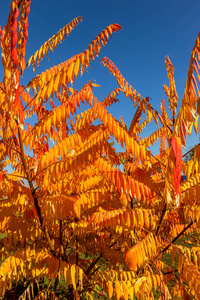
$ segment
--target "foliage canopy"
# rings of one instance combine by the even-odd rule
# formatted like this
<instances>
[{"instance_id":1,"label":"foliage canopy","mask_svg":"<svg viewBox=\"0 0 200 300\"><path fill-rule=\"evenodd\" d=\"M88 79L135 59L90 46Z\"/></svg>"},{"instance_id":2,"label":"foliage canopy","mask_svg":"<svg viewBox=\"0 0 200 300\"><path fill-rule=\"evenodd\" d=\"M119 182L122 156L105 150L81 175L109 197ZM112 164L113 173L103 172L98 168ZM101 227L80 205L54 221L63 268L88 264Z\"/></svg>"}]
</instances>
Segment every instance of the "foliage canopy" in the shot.
<instances>
[{"instance_id":1,"label":"foliage canopy","mask_svg":"<svg viewBox=\"0 0 200 300\"><path fill-rule=\"evenodd\" d=\"M84 19L78 16L59 31L43 45L26 63L25 56L28 33L28 18L30 10L30 0L12 0L7 24L1 31L2 62L4 69L4 76L0 86L0 230L3 235L1 240L0 297L10 299L23 299L94 298L102 296L107 298L142 299L155 299L157 290L160 299L187 299L191 296L200 300L200 251L198 238L200 221L199 195L200 191L200 145L195 146L193 156L186 163L182 157L182 149L186 144L187 134L191 134L192 128L198 133L198 115L200 111L198 86L200 63L200 44L198 36L192 52L183 99L179 109L174 77L174 69L169 57L164 58L170 86L163 85L168 99L171 116L167 114L164 100L161 101L161 112L155 111L148 98L143 98L125 79L112 61L105 57L100 61L116 79L118 86L101 102L94 96L93 89L99 85L89 81L78 91L70 86L76 81L78 74L82 75L109 40L113 34L121 29L120 25L112 24L105 28L92 42L84 52L75 55L66 61L37 75L25 87L19 83L25 69L32 66L34 71L44 57L62 42ZM117 102L119 93L124 93L136 110L129 129L122 118L118 122L106 108ZM155 122L159 128L149 136L141 140L139 135L151 122ZM160 139L160 153L156 156L151 155L150 146ZM118 142L124 148L124 152L117 152L113 144ZM188 243L177 242L188 233ZM84 110L85 103L89 108ZM183 173L187 179L183 181ZM167 254L171 260L166 259Z\"/></svg>"}]
</instances>

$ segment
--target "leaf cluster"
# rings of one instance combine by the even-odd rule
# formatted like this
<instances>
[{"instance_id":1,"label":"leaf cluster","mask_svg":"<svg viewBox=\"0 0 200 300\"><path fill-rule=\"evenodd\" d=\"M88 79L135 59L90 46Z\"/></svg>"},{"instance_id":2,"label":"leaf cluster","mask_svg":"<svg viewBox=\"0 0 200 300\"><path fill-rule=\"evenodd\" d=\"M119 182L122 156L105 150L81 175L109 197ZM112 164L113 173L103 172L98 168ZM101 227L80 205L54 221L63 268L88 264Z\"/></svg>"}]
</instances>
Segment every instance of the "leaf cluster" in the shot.
<instances>
[{"instance_id":1,"label":"leaf cluster","mask_svg":"<svg viewBox=\"0 0 200 300\"><path fill-rule=\"evenodd\" d=\"M105 56L101 62L116 79L117 87L104 99L97 99L94 88L101 88L98 84L89 81L78 91L71 86L84 72L113 35L122 28L119 24L111 24L105 28L82 53L76 54L68 60L37 75L25 87L19 83L26 68L33 66L34 71L44 57L61 43L84 19L80 17L76 18L61 29L43 45L25 62L25 56L28 34L28 18L30 11L30 0L12 0L7 23L0 33L4 76L0 86L0 230L1 234L0 298L5 299L77 299L91 299L99 297L118 299L156 299L158 294L161 299L200 298L200 250L199 246L200 210L199 196L200 190L200 145L196 145L193 150L193 156L186 162L181 149L186 146L187 135L192 133L192 128L198 133L199 95L200 44L198 37L193 48L182 103L178 111L178 97L175 86L174 69L169 57L164 58L170 86L164 85L171 116L167 114L164 100L161 101L160 112L154 109L149 98L143 97L126 80L112 61ZM135 110L129 129L123 119L118 120L106 109L116 103L123 94ZM157 130L141 140L140 134L151 122L155 122ZM150 147L158 140L160 144L160 153L154 157ZM193 244L182 244L177 242L186 234L193 238ZM124 152L117 152L117 144L124 148ZM183 174L187 177L183 181Z\"/></svg>"}]
</instances>

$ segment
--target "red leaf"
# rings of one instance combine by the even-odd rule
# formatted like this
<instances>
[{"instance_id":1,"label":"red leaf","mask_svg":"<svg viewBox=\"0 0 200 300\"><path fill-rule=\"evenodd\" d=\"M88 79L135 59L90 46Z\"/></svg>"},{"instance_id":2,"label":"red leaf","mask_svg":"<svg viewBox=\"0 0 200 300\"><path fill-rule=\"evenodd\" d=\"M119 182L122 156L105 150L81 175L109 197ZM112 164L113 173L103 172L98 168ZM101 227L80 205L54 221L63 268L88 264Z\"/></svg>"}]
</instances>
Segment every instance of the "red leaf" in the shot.
<instances>
[{"instance_id":1,"label":"red leaf","mask_svg":"<svg viewBox=\"0 0 200 300\"><path fill-rule=\"evenodd\" d=\"M179 204L181 193L181 189L180 185L181 177L182 157L182 151L181 142L180 138L176 137L172 137L171 140L171 146L173 151L174 157L174 165L173 174L175 194L176 201L177 205Z\"/></svg>"}]
</instances>

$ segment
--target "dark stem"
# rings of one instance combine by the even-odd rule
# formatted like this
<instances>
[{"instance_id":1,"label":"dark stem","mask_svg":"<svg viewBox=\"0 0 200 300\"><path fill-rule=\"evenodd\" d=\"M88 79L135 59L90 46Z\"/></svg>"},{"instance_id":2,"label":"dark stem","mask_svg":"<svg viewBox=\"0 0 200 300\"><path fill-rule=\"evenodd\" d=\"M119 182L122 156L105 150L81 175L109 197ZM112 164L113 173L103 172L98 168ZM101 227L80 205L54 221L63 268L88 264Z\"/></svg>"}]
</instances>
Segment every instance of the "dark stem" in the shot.
<instances>
[{"instance_id":1,"label":"dark stem","mask_svg":"<svg viewBox=\"0 0 200 300\"><path fill-rule=\"evenodd\" d=\"M156 231L156 235L158 235L159 232L162 224L163 218L164 220L165 213L167 209L167 205L165 202L164 208L162 212L162 214L160 218L158 226Z\"/></svg>"},{"instance_id":2,"label":"dark stem","mask_svg":"<svg viewBox=\"0 0 200 300\"><path fill-rule=\"evenodd\" d=\"M94 292L100 297L101 297L109 299L106 295L100 292L93 288L90 288L90 290Z\"/></svg>"},{"instance_id":3,"label":"dark stem","mask_svg":"<svg viewBox=\"0 0 200 300\"><path fill-rule=\"evenodd\" d=\"M29 102L23 109L24 112L25 110L28 106L29 106L32 101L34 101L37 95L37 93Z\"/></svg>"},{"instance_id":4,"label":"dark stem","mask_svg":"<svg viewBox=\"0 0 200 300\"><path fill-rule=\"evenodd\" d=\"M178 270L176 269L175 270L164 273L162 274L164 275L173 274L171 273L178 272Z\"/></svg>"},{"instance_id":5,"label":"dark stem","mask_svg":"<svg viewBox=\"0 0 200 300\"><path fill-rule=\"evenodd\" d=\"M4 144L11 149L16 152L20 155L22 154L16 149L11 146L4 141L2 140L1 139L0 143L3 143Z\"/></svg>"},{"instance_id":6,"label":"dark stem","mask_svg":"<svg viewBox=\"0 0 200 300\"><path fill-rule=\"evenodd\" d=\"M76 264L78 267L78 238L76 234Z\"/></svg>"},{"instance_id":7,"label":"dark stem","mask_svg":"<svg viewBox=\"0 0 200 300\"><path fill-rule=\"evenodd\" d=\"M57 274L54 286L54 291L55 293L59 282L59 278L58 274Z\"/></svg>"},{"instance_id":8,"label":"dark stem","mask_svg":"<svg viewBox=\"0 0 200 300\"><path fill-rule=\"evenodd\" d=\"M100 259L102 257L102 253L95 259L93 259L93 261L85 272L86 277L88 274L89 274L92 269Z\"/></svg>"},{"instance_id":9,"label":"dark stem","mask_svg":"<svg viewBox=\"0 0 200 300\"><path fill-rule=\"evenodd\" d=\"M105 262L97 267L90 275L91 277L97 270L98 272L99 267L100 269L102 265L105 264L106 260Z\"/></svg>"},{"instance_id":10,"label":"dark stem","mask_svg":"<svg viewBox=\"0 0 200 300\"><path fill-rule=\"evenodd\" d=\"M20 8L20 7L22 0L19 0L18 4L18 8Z\"/></svg>"},{"instance_id":11,"label":"dark stem","mask_svg":"<svg viewBox=\"0 0 200 300\"><path fill-rule=\"evenodd\" d=\"M195 147L191 149L183 155L182 154L182 159L184 157L195 149Z\"/></svg>"},{"instance_id":12,"label":"dark stem","mask_svg":"<svg viewBox=\"0 0 200 300\"><path fill-rule=\"evenodd\" d=\"M51 253L55 256L56 256L54 247L50 238L47 228L44 224L43 219L37 197L35 188L34 188L31 176L30 177L30 172L25 159L25 155L22 142L21 130L22 129L18 126L18 136L20 148L20 154L22 163L26 174L29 185L34 202L34 203L37 213L41 227L47 239L50 249ZM16 120L17 126L18 124L18 122Z\"/></svg>"},{"instance_id":13,"label":"dark stem","mask_svg":"<svg viewBox=\"0 0 200 300\"><path fill-rule=\"evenodd\" d=\"M75 299L74 294L74 292L73 285L69 285L69 294L68 299L70 300L74 300Z\"/></svg>"},{"instance_id":14,"label":"dark stem","mask_svg":"<svg viewBox=\"0 0 200 300\"><path fill-rule=\"evenodd\" d=\"M129 195L131 199L131 208L132 210L134 206L133 203L133 198L134 197L130 196L130 193Z\"/></svg>"},{"instance_id":15,"label":"dark stem","mask_svg":"<svg viewBox=\"0 0 200 300\"><path fill-rule=\"evenodd\" d=\"M5 91L0 85L0 89L5 93ZM5 101L4 100L4 102L5 102Z\"/></svg>"},{"instance_id":16,"label":"dark stem","mask_svg":"<svg viewBox=\"0 0 200 300\"><path fill-rule=\"evenodd\" d=\"M93 260L93 261L86 271L85 274L86 276L89 275L90 272L96 264L100 259L100 258L104 257L103 256L102 252L97 258ZM118 241L114 241L109 247L110 248L116 244L117 242ZM98 267L95 269L96 270L92 272L93 275L96 271L97 270L100 268Z\"/></svg>"},{"instance_id":17,"label":"dark stem","mask_svg":"<svg viewBox=\"0 0 200 300\"><path fill-rule=\"evenodd\" d=\"M177 239L183 235L186 230L187 232L187 228L188 230L194 223L192 220L191 223L189 223L176 237L169 243L171 244L168 244L161 252L163 253L166 252L170 247L172 243L173 245Z\"/></svg>"},{"instance_id":18,"label":"dark stem","mask_svg":"<svg viewBox=\"0 0 200 300\"><path fill-rule=\"evenodd\" d=\"M64 251L63 242L63 238L62 231L63 233L62 225L62 221L60 218L60 250L61 258L65 257L64 256Z\"/></svg>"},{"instance_id":19,"label":"dark stem","mask_svg":"<svg viewBox=\"0 0 200 300\"><path fill-rule=\"evenodd\" d=\"M165 167L167 166L163 163L155 156L151 153L151 156L154 158L161 164Z\"/></svg>"},{"instance_id":20,"label":"dark stem","mask_svg":"<svg viewBox=\"0 0 200 300\"><path fill-rule=\"evenodd\" d=\"M133 203L133 197L129 194L131 201L130 205L131 207L132 210L134 206ZM130 170L128 170L127 175L130 176L131 174L130 175Z\"/></svg>"}]
</instances>

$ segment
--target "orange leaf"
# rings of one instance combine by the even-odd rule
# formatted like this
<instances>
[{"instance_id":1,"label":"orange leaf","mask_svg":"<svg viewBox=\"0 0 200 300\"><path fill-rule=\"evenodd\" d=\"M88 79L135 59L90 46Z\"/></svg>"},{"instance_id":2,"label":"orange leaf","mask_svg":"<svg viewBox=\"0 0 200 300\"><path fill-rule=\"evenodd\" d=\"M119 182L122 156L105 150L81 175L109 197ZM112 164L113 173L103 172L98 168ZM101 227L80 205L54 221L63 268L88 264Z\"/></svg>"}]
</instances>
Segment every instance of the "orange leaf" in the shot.
<instances>
[{"instance_id":1,"label":"orange leaf","mask_svg":"<svg viewBox=\"0 0 200 300\"><path fill-rule=\"evenodd\" d=\"M113 285L111 281L108 281L108 294L109 298L112 298L113 292Z\"/></svg>"},{"instance_id":2,"label":"orange leaf","mask_svg":"<svg viewBox=\"0 0 200 300\"><path fill-rule=\"evenodd\" d=\"M115 289L117 300L119 300L119 299L121 296L121 286L119 282L117 280L115 283Z\"/></svg>"}]
</instances>

